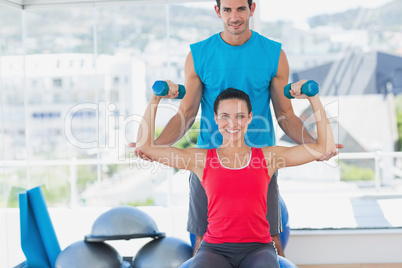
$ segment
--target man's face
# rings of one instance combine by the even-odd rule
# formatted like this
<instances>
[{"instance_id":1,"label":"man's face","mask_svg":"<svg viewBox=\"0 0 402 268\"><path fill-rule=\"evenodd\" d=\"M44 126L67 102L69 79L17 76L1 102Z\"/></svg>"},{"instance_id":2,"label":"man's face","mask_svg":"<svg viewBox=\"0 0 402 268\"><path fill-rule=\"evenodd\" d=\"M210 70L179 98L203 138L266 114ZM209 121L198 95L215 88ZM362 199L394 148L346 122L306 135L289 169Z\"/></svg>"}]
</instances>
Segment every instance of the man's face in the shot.
<instances>
[{"instance_id":1,"label":"man's face","mask_svg":"<svg viewBox=\"0 0 402 268\"><path fill-rule=\"evenodd\" d=\"M255 3L251 4L251 10L249 6L247 0L221 0L221 7L215 6L215 10L219 18L221 18L223 22L225 30L227 30L230 34L235 35L239 35L243 33L249 29L249 18L253 15L255 8Z\"/></svg>"}]
</instances>

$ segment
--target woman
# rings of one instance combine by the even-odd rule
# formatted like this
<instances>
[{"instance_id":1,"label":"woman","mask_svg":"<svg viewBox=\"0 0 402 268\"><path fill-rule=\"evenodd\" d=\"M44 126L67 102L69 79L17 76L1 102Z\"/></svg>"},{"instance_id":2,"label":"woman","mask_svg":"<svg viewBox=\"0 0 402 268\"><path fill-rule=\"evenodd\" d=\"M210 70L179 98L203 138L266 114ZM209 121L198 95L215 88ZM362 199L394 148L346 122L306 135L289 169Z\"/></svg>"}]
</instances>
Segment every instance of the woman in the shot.
<instances>
[{"instance_id":1,"label":"woman","mask_svg":"<svg viewBox=\"0 0 402 268\"><path fill-rule=\"evenodd\" d=\"M252 120L252 108L248 95L240 90L231 88L224 91L218 96L214 104L215 121L223 138L222 146L215 149L206 149L194 148L180 149L168 146L159 146L154 144L154 126L157 107L161 97L153 95L142 120L138 135L138 149L160 163L176 168L193 171L200 179L208 198L208 228L203 241L192 262L191 267L217 267L221 268L230 267L279 267L276 252L269 231L269 225L266 219L266 208L267 190L271 175L280 168L300 165L317 160L328 152L335 149L331 127L327 118L323 107L318 96L308 97L301 93L301 86L308 80L302 80L292 85L291 95L297 98L308 98L316 117L317 133L317 142L312 144L306 144L290 147L273 146L260 148L252 148L245 143L244 138L248 125Z\"/></svg>"}]
</instances>

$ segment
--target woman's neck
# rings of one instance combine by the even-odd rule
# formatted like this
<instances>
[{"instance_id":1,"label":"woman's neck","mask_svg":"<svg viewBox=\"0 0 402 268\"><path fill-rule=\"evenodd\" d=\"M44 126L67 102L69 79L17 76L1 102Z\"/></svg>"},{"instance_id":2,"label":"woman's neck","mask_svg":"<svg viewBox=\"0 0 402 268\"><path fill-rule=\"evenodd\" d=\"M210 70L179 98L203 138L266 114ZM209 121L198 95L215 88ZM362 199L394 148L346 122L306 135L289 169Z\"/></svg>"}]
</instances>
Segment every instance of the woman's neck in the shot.
<instances>
[{"instance_id":1,"label":"woman's neck","mask_svg":"<svg viewBox=\"0 0 402 268\"><path fill-rule=\"evenodd\" d=\"M233 143L231 142L225 142L224 140L222 144L219 148L218 146L219 151L225 152L225 154L232 154L236 153L241 154L250 152L250 148L252 147L248 146L245 142L237 142L237 141Z\"/></svg>"},{"instance_id":2,"label":"woman's neck","mask_svg":"<svg viewBox=\"0 0 402 268\"><path fill-rule=\"evenodd\" d=\"M217 149L217 154L222 165L227 168L234 169L245 168L243 167L247 166L250 161L251 157L251 148L243 142L240 146L222 146L218 148Z\"/></svg>"}]
</instances>

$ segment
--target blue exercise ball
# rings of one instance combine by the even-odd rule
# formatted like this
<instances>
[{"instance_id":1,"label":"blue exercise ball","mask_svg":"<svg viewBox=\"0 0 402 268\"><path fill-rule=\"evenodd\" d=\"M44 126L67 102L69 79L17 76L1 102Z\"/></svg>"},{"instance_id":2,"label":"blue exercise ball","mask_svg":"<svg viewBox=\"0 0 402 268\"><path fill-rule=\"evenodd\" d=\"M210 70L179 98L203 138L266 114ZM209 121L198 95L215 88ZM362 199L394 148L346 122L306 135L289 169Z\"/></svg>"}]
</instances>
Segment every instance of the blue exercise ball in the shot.
<instances>
[{"instance_id":1,"label":"blue exercise ball","mask_svg":"<svg viewBox=\"0 0 402 268\"><path fill-rule=\"evenodd\" d=\"M137 253L132 263L132 268L177 268L184 262L192 257L193 251L190 245L184 241L180 239L172 237L163 237L149 242L142 247Z\"/></svg>"},{"instance_id":2,"label":"blue exercise ball","mask_svg":"<svg viewBox=\"0 0 402 268\"><path fill-rule=\"evenodd\" d=\"M287 208L285 203L281 196L280 198L281 217L281 218L283 229L283 230L280 234L280 239L282 246L282 247L284 250L288 242L290 233L289 218L289 216Z\"/></svg>"},{"instance_id":3,"label":"blue exercise ball","mask_svg":"<svg viewBox=\"0 0 402 268\"><path fill-rule=\"evenodd\" d=\"M181 265L180 264L179 268L189 268L193 259L194 258L191 258L189 259Z\"/></svg>"},{"instance_id":4,"label":"blue exercise ball","mask_svg":"<svg viewBox=\"0 0 402 268\"><path fill-rule=\"evenodd\" d=\"M196 235L192 233L189 233L190 238L191 246L193 249L193 251L195 247Z\"/></svg>"},{"instance_id":5,"label":"blue exercise ball","mask_svg":"<svg viewBox=\"0 0 402 268\"><path fill-rule=\"evenodd\" d=\"M117 251L111 246L102 242L93 243L84 241L79 241L72 244L62 251L57 258L55 265L56 268L86 268L90 267L109 268L121 268L123 263L121 257Z\"/></svg>"},{"instance_id":6,"label":"blue exercise ball","mask_svg":"<svg viewBox=\"0 0 402 268\"><path fill-rule=\"evenodd\" d=\"M285 258L281 256L278 256L278 260L280 268L297 268L297 266Z\"/></svg>"},{"instance_id":7,"label":"blue exercise ball","mask_svg":"<svg viewBox=\"0 0 402 268\"><path fill-rule=\"evenodd\" d=\"M148 237L157 238L165 236L165 233L159 232L159 231L155 222L150 216L143 211L133 206L118 206L120 207L115 207L105 212L97 218L92 227L92 230L90 235L85 236L85 241L92 242L102 242L108 240L125 240Z\"/></svg>"}]
</instances>

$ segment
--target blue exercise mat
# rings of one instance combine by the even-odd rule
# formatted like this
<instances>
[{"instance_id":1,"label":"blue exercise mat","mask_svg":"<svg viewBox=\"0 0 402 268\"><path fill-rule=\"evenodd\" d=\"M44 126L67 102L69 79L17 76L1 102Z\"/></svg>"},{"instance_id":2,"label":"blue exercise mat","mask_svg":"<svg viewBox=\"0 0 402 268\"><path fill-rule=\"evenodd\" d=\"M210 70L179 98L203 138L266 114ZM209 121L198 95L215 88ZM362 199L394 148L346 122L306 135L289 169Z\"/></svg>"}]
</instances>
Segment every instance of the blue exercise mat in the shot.
<instances>
[{"instance_id":1,"label":"blue exercise mat","mask_svg":"<svg viewBox=\"0 0 402 268\"><path fill-rule=\"evenodd\" d=\"M36 187L24 193L19 194L21 235L21 247L27 259L28 267L39 267L44 268L51 267L55 267L56 260L61 251L59 243L49 215L41 187Z\"/></svg>"}]
</instances>

